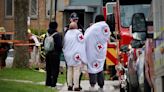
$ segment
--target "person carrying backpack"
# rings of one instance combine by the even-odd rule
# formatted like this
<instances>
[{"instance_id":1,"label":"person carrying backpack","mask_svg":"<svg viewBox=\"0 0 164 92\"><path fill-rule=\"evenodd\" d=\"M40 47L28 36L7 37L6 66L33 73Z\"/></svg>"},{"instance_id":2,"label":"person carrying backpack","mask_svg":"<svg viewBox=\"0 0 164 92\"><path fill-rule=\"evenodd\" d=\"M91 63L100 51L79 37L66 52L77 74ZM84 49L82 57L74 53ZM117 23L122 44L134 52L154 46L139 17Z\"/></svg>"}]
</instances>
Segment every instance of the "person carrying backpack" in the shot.
<instances>
[{"instance_id":1,"label":"person carrying backpack","mask_svg":"<svg viewBox=\"0 0 164 92\"><path fill-rule=\"evenodd\" d=\"M59 72L60 62L60 55L62 51L62 36L57 32L57 28L58 26L57 22L50 22L48 32L46 34L43 45L45 49L46 55L46 82L45 84L46 86L55 87L56 85ZM49 41L46 40L49 39Z\"/></svg>"}]
</instances>

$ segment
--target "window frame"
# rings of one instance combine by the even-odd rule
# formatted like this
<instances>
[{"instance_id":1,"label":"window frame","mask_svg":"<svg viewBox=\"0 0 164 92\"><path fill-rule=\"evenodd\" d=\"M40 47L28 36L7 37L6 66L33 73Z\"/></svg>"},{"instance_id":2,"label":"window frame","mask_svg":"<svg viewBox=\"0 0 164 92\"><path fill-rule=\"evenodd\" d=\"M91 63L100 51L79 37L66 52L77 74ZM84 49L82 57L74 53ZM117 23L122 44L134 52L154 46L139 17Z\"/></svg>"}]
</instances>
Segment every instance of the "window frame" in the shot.
<instances>
[{"instance_id":1,"label":"window frame","mask_svg":"<svg viewBox=\"0 0 164 92\"><path fill-rule=\"evenodd\" d=\"M31 15L32 9L32 0L29 0L29 15L31 19L37 19L38 17L39 12L38 14L39 11L39 2L40 1L36 0L36 14L35 15Z\"/></svg>"},{"instance_id":2,"label":"window frame","mask_svg":"<svg viewBox=\"0 0 164 92\"><path fill-rule=\"evenodd\" d=\"M50 12L51 0L46 0L45 7L45 15L48 20L50 17ZM55 10L54 12L55 8L55 0L52 0L52 17L54 16ZM49 11L49 16L48 13L48 9ZM47 7L48 4L49 7ZM48 3L48 1L49 1L49 2Z\"/></svg>"},{"instance_id":3,"label":"window frame","mask_svg":"<svg viewBox=\"0 0 164 92\"><path fill-rule=\"evenodd\" d=\"M4 16L5 14L5 18L9 18L9 19L14 17L14 0L10 0L12 1L12 12L11 10L12 14L11 15L7 15L7 0L3 0L5 1L5 9L4 7L5 11L4 9L5 12Z\"/></svg>"}]
</instances>

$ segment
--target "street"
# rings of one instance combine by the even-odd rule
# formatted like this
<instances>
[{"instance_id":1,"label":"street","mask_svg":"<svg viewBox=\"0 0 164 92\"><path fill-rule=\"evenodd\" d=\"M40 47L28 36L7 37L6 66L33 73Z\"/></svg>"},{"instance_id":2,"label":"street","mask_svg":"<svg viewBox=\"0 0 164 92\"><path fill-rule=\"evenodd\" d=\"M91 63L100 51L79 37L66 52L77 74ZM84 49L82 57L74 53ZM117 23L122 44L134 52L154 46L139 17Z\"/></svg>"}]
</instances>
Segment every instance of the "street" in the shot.
<instances>
[{"instance_id":1,"label":"street","mask_svg":"<svg viewBox=\"0 0 164 92\"><path fill-rule=\"evenodd\" d=\"M118 87L119 83L119 81L107 81L106 79L104 87L104 92L120 92ZM88 80L83 80L82 82L81 80L81 85L83 89L82 90L81 92L92 92L90 91L89 90L90 85ZM73 91L68 91L67 89L67 85L65 82L65 84L61 90L58 92L75 92ZM97 89L97 91L95 91L93 92L98 92L98 89L99 88L97 84L95 88Z\"/></svg>"}]
</instances>

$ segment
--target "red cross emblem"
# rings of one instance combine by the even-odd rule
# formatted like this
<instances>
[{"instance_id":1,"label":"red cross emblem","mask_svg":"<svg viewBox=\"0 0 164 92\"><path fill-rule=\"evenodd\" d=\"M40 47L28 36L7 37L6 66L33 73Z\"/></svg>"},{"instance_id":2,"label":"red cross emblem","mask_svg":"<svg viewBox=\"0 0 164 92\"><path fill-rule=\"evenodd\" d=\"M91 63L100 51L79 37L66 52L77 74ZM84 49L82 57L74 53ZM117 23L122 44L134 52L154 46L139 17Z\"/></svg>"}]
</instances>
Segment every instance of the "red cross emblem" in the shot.
<instances>
[{"instance_id":1,"label":"red cross emblem","mask_svg":"<svg viewBox=\"0 0 164 92\"><path fill-rule=\"evenodd\" d=\"M79 61L80 58L79 54L78 56L77 54L76 59L78 59Z\"/></svg>"},{"instance_id":2,"label":"red cross emblem","mask_svg":"<svg viewBox=\"0 0 164 92\"><path fill-rule=\"evenodd\" d=\"M93 67L96 68L100 67L99 66L99 64L100 63L97 62L93 63Z\"/></svg>"},{"instance_id":3,"label":"red cross emblem","mask_svg":"<svg viewBox=\"0 0 164 92\"><path fill-rule=\"evenodd\" d=\"M98 67L98 64L97 63L93 66Z\"/></svg>"},{"instance_id":4,"label":"red cross emblem","mask_svg":"<svg viewBox=\"0 0 164 92\"><path fill-rule=\"evenodd\" d=\"M105 33L108 32L108 29L105 29L104 31Z\"/></svg>"},{"instance_id":5,"label":"red cross emblem","mask_svg":"<svg viewBox=\"0 0 164 92\"><path fill-rule=\"evenodd\" d=\"M83 37L83 35L80 35L79 39L80 37L80 41L81 40L85 39Z\"/></svg>"},{"instance_id":6,"label":"red cross emblem","mask_svg":"<svg viewBox=\"0 0 164 92\"><path fill-rule=\"evenodd\" d=\"M102 47L102 45L98 45L98 48L101 49Z\"/></svg>"},{"instance_id":7,"label":"red cross emblem","mask_svg":"<svg viewBox=\"0 0 164 92\"><path fill-rule=\"evenodd\" d=\"M76 62L77 61L80 61L81 59L80 60L80 55L79 54L75 54L74 58Z\"/></svg>"},{"instance_id":8,"label":"red cross emblem","mask_svg":"<svg viewBox=\"0 0 164 92\"><path fill-rule=\"evenodd\" d=\"M81 43L84 39L84 38L83 34L79 34L78 37L78 39Z\"/></svg>"},{"instance_id":9,"label":"red cross emblem","mask_svg":"<svg viewBox=\"0 0 164 92\"><path fill-rule=\"evenodd\" d=\"M103 47L103 45L99 43L97 45L97 50L100 51Z\"/></svg>"},{"instance_id":10,"label":"red cross emblem","mask_svg":"<svg viewBox=\"0 0 164 92\"><path fill-rule=\"evenodd\" d=\"M104 34L108 34L109 32L108 28L105 28L104 30Z\"/></svg>"}]
</instances>

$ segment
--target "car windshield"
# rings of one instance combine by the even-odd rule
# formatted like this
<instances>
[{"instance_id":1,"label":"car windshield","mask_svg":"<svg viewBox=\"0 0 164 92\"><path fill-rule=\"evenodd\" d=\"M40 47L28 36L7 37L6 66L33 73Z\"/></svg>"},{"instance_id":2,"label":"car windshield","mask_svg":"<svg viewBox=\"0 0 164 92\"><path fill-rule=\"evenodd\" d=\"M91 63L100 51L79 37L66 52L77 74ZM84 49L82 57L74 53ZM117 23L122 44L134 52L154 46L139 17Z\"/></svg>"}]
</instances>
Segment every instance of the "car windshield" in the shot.
<instances>
[{"instance_id":1,"label":"car windshield","mask_svg":"<svg viewBox=\"0 0 164 92\"><path fill-rule=\"evenodd\" d=\"M120 11L121 21L121 25L124 27L129 27L130 26L132 17L134 13L144 13L145 17L149 16L148 15L149 10L150 6L151 5L146 4L148 5L143 4L141 5L121 5L120 8L121 13Z\"/></svg>"}]
</instances>

